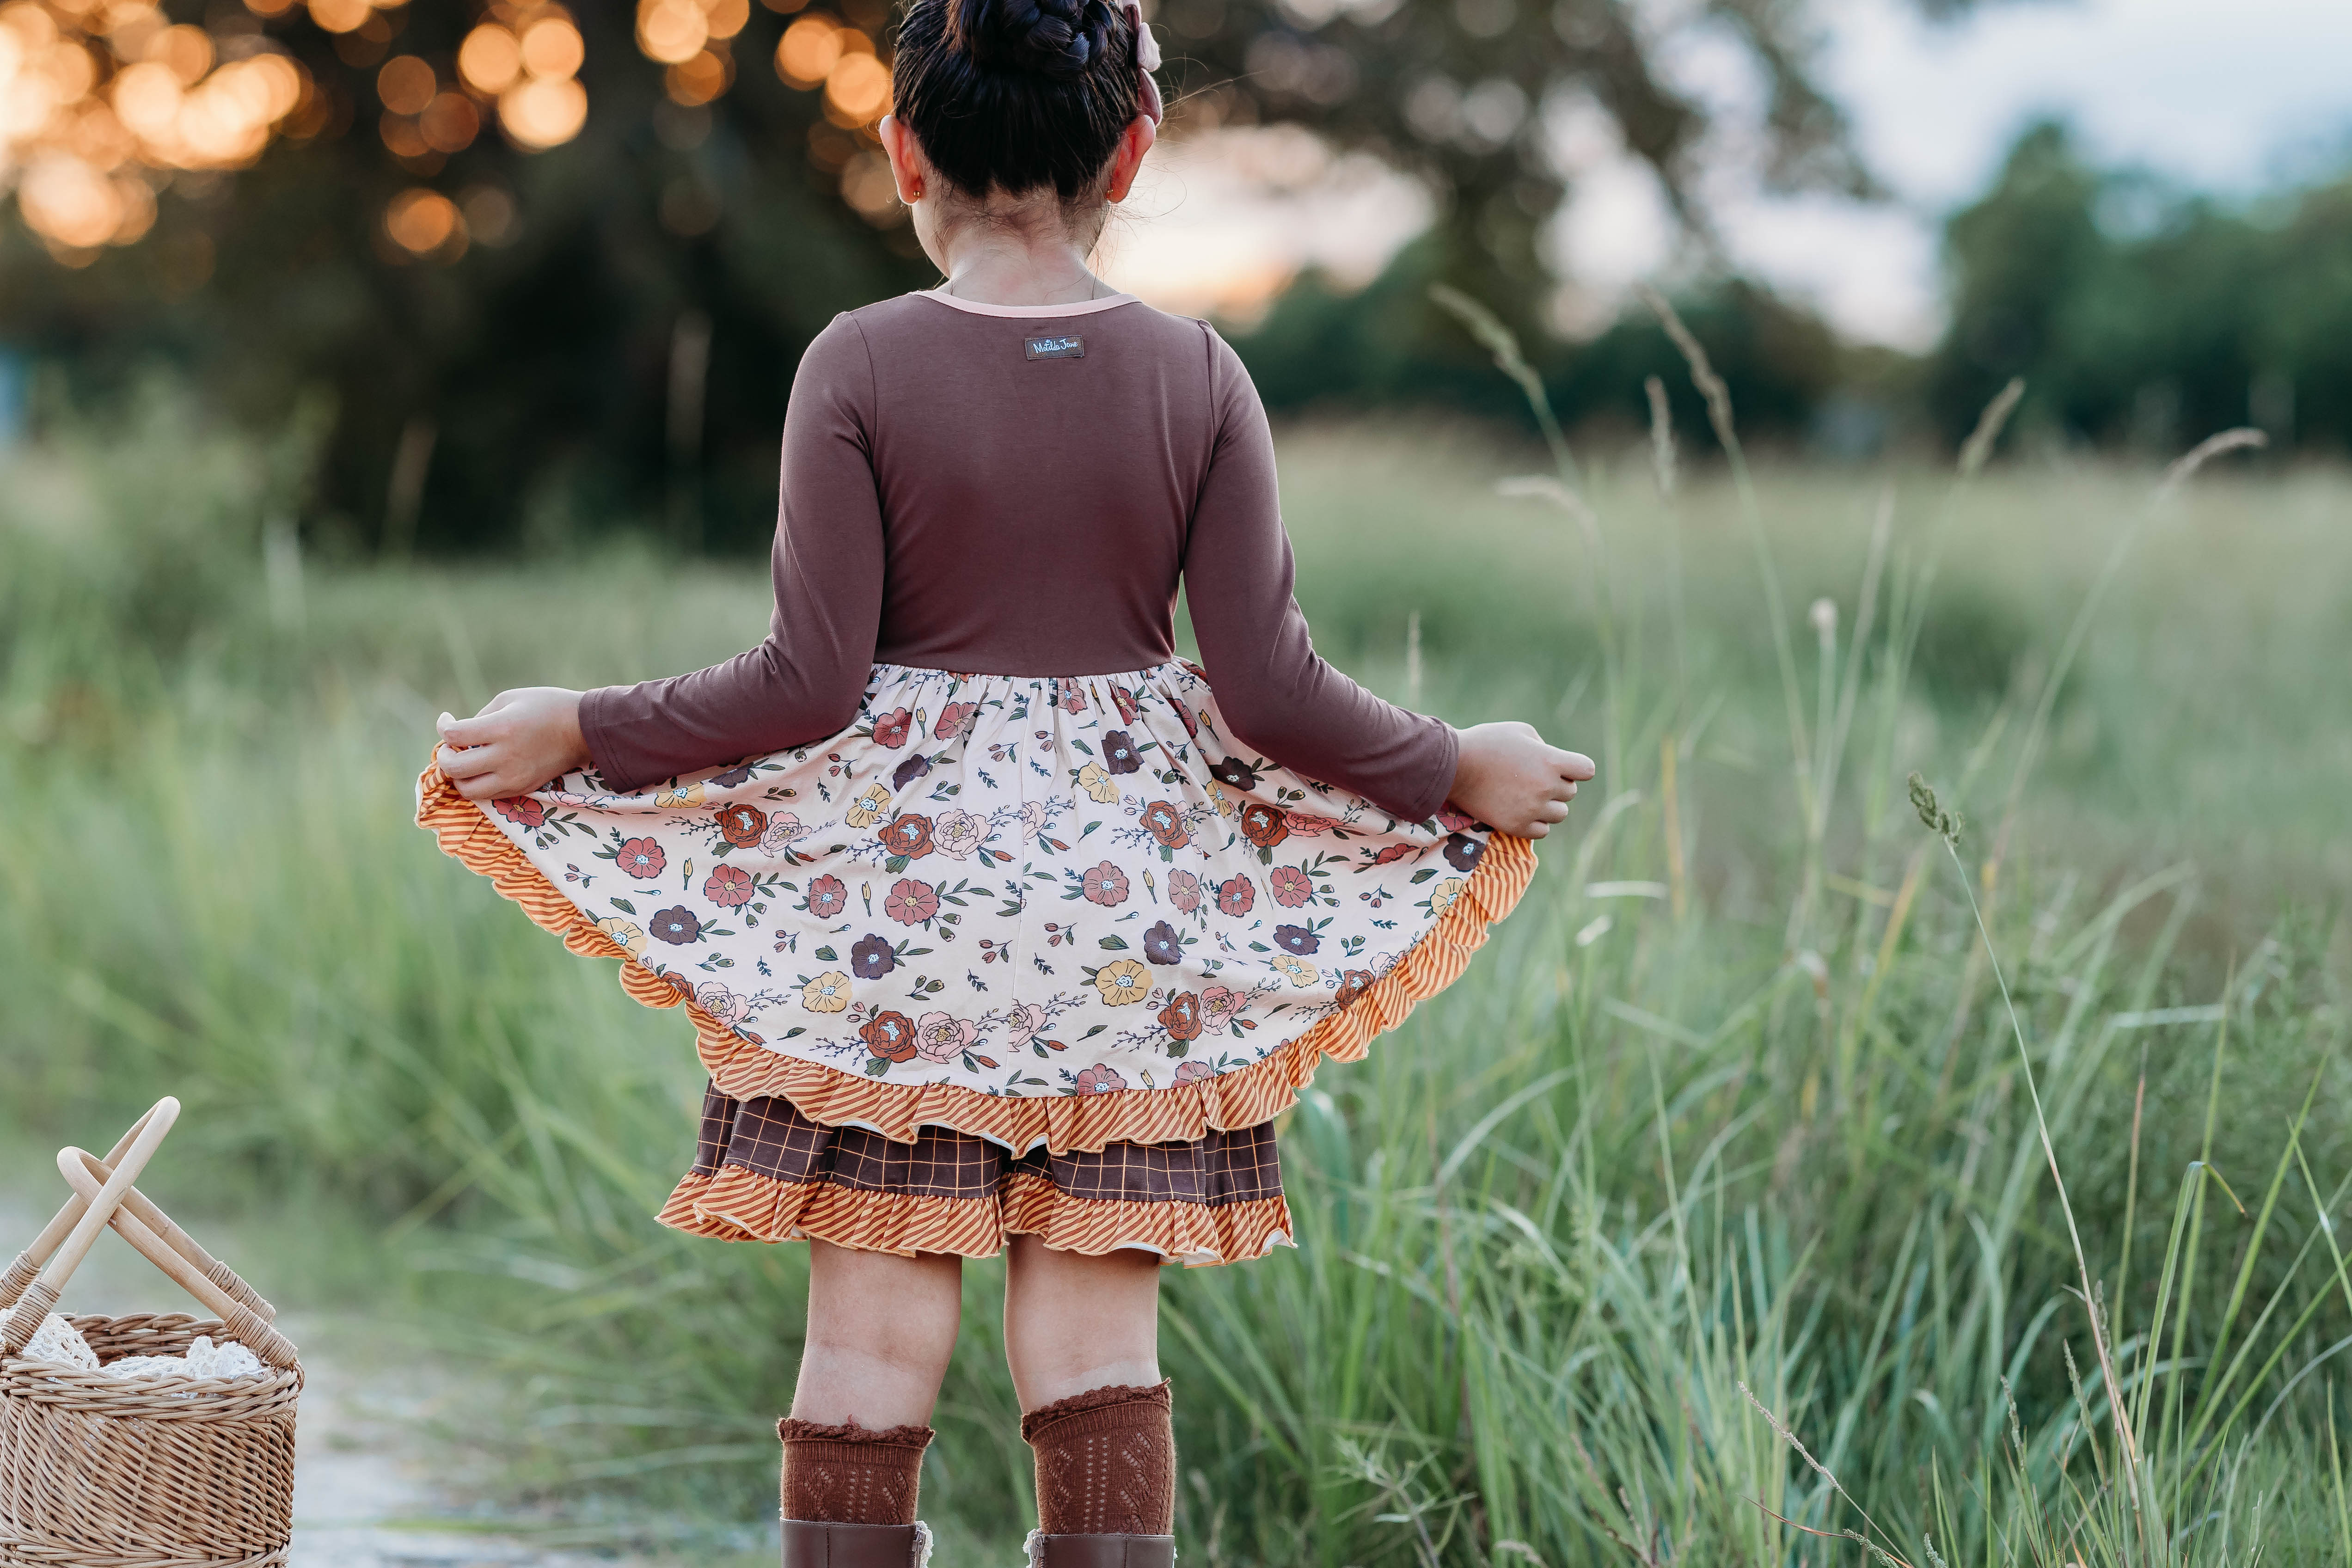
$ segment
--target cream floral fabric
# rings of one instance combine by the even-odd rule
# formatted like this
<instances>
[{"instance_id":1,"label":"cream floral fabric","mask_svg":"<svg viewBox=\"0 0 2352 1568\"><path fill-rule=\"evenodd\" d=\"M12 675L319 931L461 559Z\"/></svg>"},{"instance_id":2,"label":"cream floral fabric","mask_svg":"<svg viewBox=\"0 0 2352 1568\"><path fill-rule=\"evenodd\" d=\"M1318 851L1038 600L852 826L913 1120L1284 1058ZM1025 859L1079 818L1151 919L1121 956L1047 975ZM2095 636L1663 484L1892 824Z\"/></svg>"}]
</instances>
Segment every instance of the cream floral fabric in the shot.
<instances>
[{"instance_id":1,"label":"cream floral fabric","mask_svg":"<svg viewBox=\"0 0 2352 1568\"><path fill-rule=\"evenodd\" d=\"M1228 746L1212 691L1197 667L1176 660L1131 674L1033 679L877 665L852 728L833 739L626 795L605 791L593 773L570 773L541 792L494 802L489 819L605 933L654 970L688 983L709 1015L764 1048L896 1085L947 1084L1021 1098L1158 1089L1245 1068L1364 991L1447 909L1485 852L1487 830L1460 816L1402 824L1367 802Z\"/></svg>"}]
</instances>

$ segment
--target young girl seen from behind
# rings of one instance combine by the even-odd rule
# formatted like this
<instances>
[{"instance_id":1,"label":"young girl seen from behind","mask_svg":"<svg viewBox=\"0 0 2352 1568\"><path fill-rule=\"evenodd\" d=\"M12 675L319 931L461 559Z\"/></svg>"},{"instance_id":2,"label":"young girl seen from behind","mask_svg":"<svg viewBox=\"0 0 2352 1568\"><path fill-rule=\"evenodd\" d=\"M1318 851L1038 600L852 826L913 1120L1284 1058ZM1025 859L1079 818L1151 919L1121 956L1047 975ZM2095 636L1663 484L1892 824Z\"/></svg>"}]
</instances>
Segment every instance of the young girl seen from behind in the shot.
<instances>
[{"instance_id":1,"label":"young girl seen from behind","mask_svg":"<svg viewBox=\"0 0 2352 1568\"><path fill-rule=\"evenodd\" d=\"M1037 1476L1033 1560L1046 1568L1165 1568L1171 1561L1175 1456L1156 1339L1159 1266L1251 1260L1292 1239L1272 1125L1327 1055L1347 1061L1460 972L1532 874L1533 849L1593 767L1516 722L1457 730L1376 699L1319 659L1295 602L1267 423L1241 363L1212 329L1109 289L1087 267L1108 205L1125 197L1160 121L1156 46L1130 0L912 0L903 17L883 145L941 286L837 316L803 356L785 421L770 636L757 648L707 670L626 688L506 691L473 720L449 720L420 787L420 822L577 952L619 957L632 995L688 1011L709 1079L695 1159L660 1218L715 1239L810 1242L808 1324L791 1416L781 1424L786 1568L909 1568L929 1547L915 1505L928 1426L958 1330L961 1258L1009 1251L1003 1335ZM1202 661L1175 658L1171 616L1181 584Z\"/></svg>"}]
</instances>

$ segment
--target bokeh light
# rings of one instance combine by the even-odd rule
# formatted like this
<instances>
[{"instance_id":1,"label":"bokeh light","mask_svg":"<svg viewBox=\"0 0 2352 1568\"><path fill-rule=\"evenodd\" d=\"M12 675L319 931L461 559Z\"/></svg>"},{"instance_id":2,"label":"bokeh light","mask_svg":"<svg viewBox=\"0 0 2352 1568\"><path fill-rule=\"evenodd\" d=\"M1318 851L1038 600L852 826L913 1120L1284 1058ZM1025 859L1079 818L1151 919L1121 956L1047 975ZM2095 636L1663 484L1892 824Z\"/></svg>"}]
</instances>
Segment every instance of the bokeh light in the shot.
<instances>
[{"instance_id":1,"label":"bokeh light","mask_svg":"<svg viewBox=\"0 0 2352 1568\"><path fill-rule=\"evenodd\" d=\"M498 101L500 122L511 140L525 150L539 151L557 146L574 138L584 125L587 110L587 96L576 79L527 79L501 94Z\"/></svg>"},{"instance_id":2,"label":"bokeh light","mask_svg":"<svg viewBox=\"0 0 2352 1568\"><path fill-rule=\"evenodd\" d=\"M513 33L499 24L487 23L474 28L466 37L458 55L458 70L465 82L478 92L494 97L512 84L521 69L520 47Z\"/></svg>"},{"instance_id":3,"label":"bokeh light","mask_svg":"<svg viewBox=\"0 0 2352 1568\"><path fill-rule=\"evenodd\" d=\"M448 260L463 250L466 236L465 219L457 205L436 190L419 187L400 192L387 205L384 216L384 231L394 243L409 255L420 258L436 256Z\"/></svg>"},{"instance_id":4,"label":"bokeh light","mask_svg":"<svg viewBox=\"0 0 2352 1568\"><path fill-rule=\"evenodd\" d=\"M845 52L825 77L825 97L827 111L836 115L845 123L862 125L876 121L888 108L891 83L889 68L871 53Z\"/></svg>"},{"instance_id":5,"label":"bokeh light","mask_svg":"<svg viewBox=\"0 0 2352 1568\"><path fill-rule=\"evenodd\" d=\"M414 115L421 112L435 96L437 87L435 69L424 60L414 56L398 56L386 62L377 73L377 92L385 108L395 114Z\"/></svg>"},{"instance_id":6,"label":"bokeh light","mask_svg":"<svg viewBox=\"0 0 2352 1568\"><path fill-rule=\"evenodd\" d=\"M786 30L779 43L775 58L777 72L788 85L805 90L822 85L844 52L840 35L844 30L828 16L811 15L795 21Z\"/></svg>"},{"instance_id":7,"label":"bokeh light","mask_svg":"<svg viewBox=\"0 0 2352 1568\"><path fill-rule=\"evenodd\" d=\"M559 79L574 76L584 61L584 40L568 16L549 16L530 24L520 36L520 56L522 68L534 78Z\"/></svg>"},{"instance_id":8,"label":"bokeh light","mask_svg":"<svg viewBox=\"0 0 2352 1568\"><path fill-rule=\"evenodd\" d=\"M324 31L338 34L354 32L367 22L374 8L369 0L307 0L311 19Z\"/></svg>"},{"instance_id":9,"label":"bokeh light","mask_svg":"<svg viewBox=\"0 0 2352 1568\"><path fill-rule=\"evenodd\" d=\"M60 259L80 265L106 245L130 245L152 231L156 218L156 193L174 171L233 170L249 165L317 93L302 66L265 40L241 41L229 58L204 28L169 20L146 0L63 6L10 0L0 5L0 189L12 183L22 220Z\"/></svg>"},{"instance_id":10,"label":"bokeh light","mask_svg":"<svg viewBox=\"0 0 2352 1568\"><path fill-rule=\"evenodd\" d=\"M641 51L649 58L666 64L680 64L699 53L709 37L708 23L703 9L697 0L640 0L637 13L636 36Z\"/></svg>"},{"instance_id":11,"label":"bokeh light","mask_svg":"<svg viewBox=\"0 0 2352 1568\"><path fill-rule=\"evenodd\" d=\"M731 60L708 47L688 60L669 67L665 72L665 89L671 100L688 108L711 102L724 93L732 81Z\"/></svg>"}]
</instances>

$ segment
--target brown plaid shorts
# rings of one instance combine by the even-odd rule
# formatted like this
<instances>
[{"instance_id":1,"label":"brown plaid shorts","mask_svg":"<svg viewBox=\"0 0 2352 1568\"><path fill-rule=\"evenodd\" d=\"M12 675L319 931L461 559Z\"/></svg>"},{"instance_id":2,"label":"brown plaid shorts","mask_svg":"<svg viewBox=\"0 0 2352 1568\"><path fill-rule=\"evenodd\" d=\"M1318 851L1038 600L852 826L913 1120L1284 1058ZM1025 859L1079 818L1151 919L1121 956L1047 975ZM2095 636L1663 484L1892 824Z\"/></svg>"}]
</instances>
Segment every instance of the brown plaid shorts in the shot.
<instances>
[{"instance_id":1,"label":"brown plaid shorts","mask_svg":"<svg viewBox=\"0 0 2352 1568\"><path fill-rule=\"evenodd\" d=\"M1012 1234L1037 1234L1051 1247L1089 1254L1140 1247L1171 1260L1198 1264L1254 1258L1290 1237L1273 1123L1166 1143L1112 1142L1097 1152L1054 1153L1042 1145L1021 1153L976 1135L925 1125L912 1142L894 1142L869 1129L817 1123L782 1096L735 1100L707 1088L694 1165L662 1213L664 1222L702 1236L774 1241L809 1237L866 1250L993 1255Z\"/></svg>"}]
</instances>

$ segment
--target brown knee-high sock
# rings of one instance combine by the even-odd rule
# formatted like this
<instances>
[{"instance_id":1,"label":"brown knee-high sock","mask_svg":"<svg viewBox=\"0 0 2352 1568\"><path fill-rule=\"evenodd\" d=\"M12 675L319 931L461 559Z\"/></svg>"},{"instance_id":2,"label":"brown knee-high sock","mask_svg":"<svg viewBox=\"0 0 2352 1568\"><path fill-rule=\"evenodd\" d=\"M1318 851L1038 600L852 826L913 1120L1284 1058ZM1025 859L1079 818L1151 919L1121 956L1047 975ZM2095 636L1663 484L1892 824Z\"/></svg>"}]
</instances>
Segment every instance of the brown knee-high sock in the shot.
<instances>
[{"instance_id":1,"label":"brown knee-high sock","mask_svg":"<svg viewBox=\"0 0 2352 1568\"><path fill-rule=\"evenodd\" d=\"M1039 1530L1045 1534L1129 1534L1161 1536L1171 1534L1175 1489L1175 1459L1169 1383L1150 1386L1108 1385L1048 1405L1023 1417L1022 1435L1034 1450Z\"/></svg>"},{"instance_id":2,"label":"brown knee-high sock","mask_svg":"<svg viewBox=\"0 0 2352 1568\"><path fill-rule=\"evenodd\" d=\"M855 1424L829 1426L786 1418L777 1426L783 1450L781 1481L782 1511L784 1519L814 1522L876 1525L910 1525L916 1522L919 1469L923 1453L934 1434L928 1426L908 1426L874 1430Z\"/></svg>"}]
</instances>

